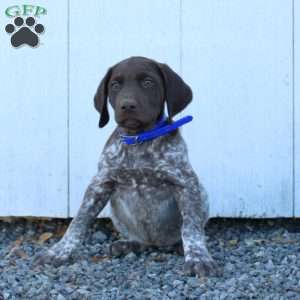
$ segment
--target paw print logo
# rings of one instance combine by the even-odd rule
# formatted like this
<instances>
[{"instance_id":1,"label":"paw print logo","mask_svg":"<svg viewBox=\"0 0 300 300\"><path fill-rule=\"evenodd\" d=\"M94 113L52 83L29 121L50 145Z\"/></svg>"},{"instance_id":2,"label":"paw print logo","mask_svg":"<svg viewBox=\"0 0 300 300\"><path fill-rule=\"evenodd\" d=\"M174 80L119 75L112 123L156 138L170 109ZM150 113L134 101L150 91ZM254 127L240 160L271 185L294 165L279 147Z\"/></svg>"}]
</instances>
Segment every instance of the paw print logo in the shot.
<instances>
[{"instance_id":1,"label":"paw print logo","mask_svg":"<svg viewBox=\"0 0 300 300\"><path fill-rule=\"evenodd\" d=\"M36 20L32 17L28 17L25 21L22 17L16 17L14 20L14 24L8 24L6 25L5 30L8 34L12 34L11 39L11 43L13 47L18 47L24 44L26 44L32 47L36 47L39 43L39 34L43 33L45 29L43 25L41 24L36 24Z\"/></svg>"}]
</instances>

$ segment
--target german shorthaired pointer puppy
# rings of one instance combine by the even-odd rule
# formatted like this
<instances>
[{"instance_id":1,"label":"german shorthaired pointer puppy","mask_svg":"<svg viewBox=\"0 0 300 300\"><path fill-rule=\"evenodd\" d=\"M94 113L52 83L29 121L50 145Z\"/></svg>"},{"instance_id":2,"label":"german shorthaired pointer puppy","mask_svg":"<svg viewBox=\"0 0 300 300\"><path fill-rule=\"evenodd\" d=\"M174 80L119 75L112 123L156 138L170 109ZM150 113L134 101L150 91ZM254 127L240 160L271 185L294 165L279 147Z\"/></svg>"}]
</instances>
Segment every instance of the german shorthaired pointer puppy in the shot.
<instances>
[{"instance_id":1,"label":"german shorthaired pointer puppy","mask_svg":"<svg viewBox=\"0 0 300 300\"><path fill-rule=\"evenodd\" d=\"M206 248L204 227L208 217L208 203L206 194L189 162L186 145L178 129L148 141L131 145L123 142L121 135L131 136L151 130L164 115L164 106L166 101L168 116L164 123L172 123L172 117L183 110L192 101L192 92L189 86L168 66L143 57L131 57L109 68L98 88L94 100L95 108L100 114L99 127L103 127L109 122L108 99L114 110L117 127L108 140L102 152L98 166L98 171L87 188L79 211L61 240L51 248L35 256L34 264L47 263L60 264L68 260L85 238L88 228L110 200L111 218L115 227L125 239L114 242L110 247L112 255L118 255L134 251L141 251L148 246L169 246L182 243L185 260L184 269L188 275L217 275L219 269Z\"/></svg>"}]
</instances>

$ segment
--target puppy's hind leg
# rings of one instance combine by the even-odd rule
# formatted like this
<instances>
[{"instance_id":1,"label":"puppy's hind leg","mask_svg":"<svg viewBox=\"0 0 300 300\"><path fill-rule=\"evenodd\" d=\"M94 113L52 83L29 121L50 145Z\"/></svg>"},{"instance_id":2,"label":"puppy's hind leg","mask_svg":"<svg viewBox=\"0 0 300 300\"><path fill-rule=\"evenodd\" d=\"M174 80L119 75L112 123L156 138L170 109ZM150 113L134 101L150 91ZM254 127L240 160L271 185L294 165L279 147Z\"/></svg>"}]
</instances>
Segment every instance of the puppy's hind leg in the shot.
<instances>
[{"instance_id":1,"label":"puppy's hind leg","mask_svg":"<svg viewBox=\"0 0 300 300\"><path fill-rule=\"evenodd\" d=\"M109 252L110 256L114 256L118 257L120 256L124 256L129 253L132 252L136 254L138 254L144 251L148 248L148 246L139 242L135 241L125 240L117 240L111 244L109 248Z\"/></svg>"},{"instance_id":2,"label":"puppy's hind leg","mask_svg":"<svg viewBox=\"0 0 300 300\"><path fill-rule=\"evenodd\" d=\"M159 250L163 252L170 253L174 253L180 256L184 256L184 250L182 241L180 241L175 244L170 246L159 247Z\"/></svg>"}]
</instances>

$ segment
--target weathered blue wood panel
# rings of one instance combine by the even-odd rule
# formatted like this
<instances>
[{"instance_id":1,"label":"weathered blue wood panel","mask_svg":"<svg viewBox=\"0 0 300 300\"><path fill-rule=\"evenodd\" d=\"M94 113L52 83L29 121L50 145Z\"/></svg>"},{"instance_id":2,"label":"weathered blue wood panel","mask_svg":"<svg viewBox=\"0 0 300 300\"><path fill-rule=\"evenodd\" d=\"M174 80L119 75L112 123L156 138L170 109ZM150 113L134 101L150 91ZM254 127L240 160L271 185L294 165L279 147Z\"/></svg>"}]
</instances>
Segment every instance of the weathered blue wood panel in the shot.
<instances>
[{"instance_id":1,"label":"weathered blue wood panel","mask_svg":"<svg viewBox=\"0 0 300 300\"><path fill-rule=\"evenodd\" d=\"M25 45L15 49L10 43L10 36L3 30L7 24L12 22L14 18L9 18L4 13L7 7L14 5L22 5L24 1L13 1L1 0L0 7L0 76L1 80L0 97L1 101L0 122L0 216L12 215L17 216L67 216L67 45L67 1L31 1L30 4L44 6L48 11L45 16L36 19L44 25L45 31L41 38L39 47L33 48Z\"/></svg>"},{"instance_id":2,"label":"weathered blue wood panel","mask_svg":"<svg viewBox=\"0 0 300 300\"><path fill-rule=\"evenodd\" d=\"M295 216L300 218L300 0L295 0L294 3L294 47L295 45L294 52L294 60L295 64L294 75L295 75L294 80L294 94L295 116L295 153L294 151L295 157Z\"/></svg>"},{"instance_id":3,"label":"weathered blue wood panel","mask_svg":"<svg viewBox=\"0 0 300 300\"><path fill-rule=\"evenodd\" d=\"M200 177L209 190L211 208L211 215L235 217L262 217L293 216L293 103L292 92L293 88L292 73L292 1L277 0L273 1L191 1L185 0L183 4L183 76L190 82L194 89L195 99L189 110L195 117L194 123L184 131L188 142L193 164Z\"/></svg>"},{"instance_id":4,"label":"weathered blue wood panel","mask_svg":"<svg viewBox=\"0 0 300 300\"><path fill-rule=\"evenodd\" d=\"M299 94L300 62L299 0L249 1L195 1L191 0L145 1L92 0L87 3L77 0L54 3L47 1L31 1L31 5L39 5L47 8L47 14L39 19L46 28L39 47L31 48L26 46L15 49L9 44L9 37L4 28L11 20L3 13L12 2L5 0L0 3L1 16L0 21L0 75L2 86L0 90L1 107L0 112L0 215L73 216L77 211L90 178L95 174L100 153L105 142L115 125L114 120L103 130L97 129L98 115L93 106L93 97L98 84L109 66L120 60L132 55L143 55L168 63L190 84L194 92L194 102L183 115L192 114L196 119L183 129L193 166L209 192L211 207L211 216L250 217L300 216L300 140L298 131L300 127L300 101ZM295 38L293 43L293 2L295 21ZM22 1L17 0L13 5L23 5ZM296 65L293 70L293 57Z\"/></svg>"}]
</instances>

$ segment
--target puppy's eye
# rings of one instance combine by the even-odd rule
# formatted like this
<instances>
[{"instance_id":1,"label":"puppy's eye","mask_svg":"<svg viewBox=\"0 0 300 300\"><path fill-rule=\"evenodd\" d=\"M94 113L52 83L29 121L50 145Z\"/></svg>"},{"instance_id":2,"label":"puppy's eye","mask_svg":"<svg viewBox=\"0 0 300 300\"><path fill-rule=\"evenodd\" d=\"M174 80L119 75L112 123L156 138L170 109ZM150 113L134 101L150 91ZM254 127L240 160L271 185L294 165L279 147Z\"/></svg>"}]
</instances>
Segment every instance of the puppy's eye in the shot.
<instances>
[{"instance_id":1,"label":"puppy's eye","mask_svg":"<svg viewBox=\"0 0 300 300\"><path fill-rule=\"evenodd\" d=\"M154 86L154 81L152 79L148 78L144 79L142 82L142 86L145 88L150 88Z\"/></svg>"},{"instance_id":2,"label":"puppy's eye","mask_svg":"<svg viewBox=\"0 0 300 300\"><path fill-rule=\"evenodd\" d=\"M121 88L121 84L117 81L113 81L111 84L111 90L113 91L117 91Z\"/></svg>"}]
</instances>

